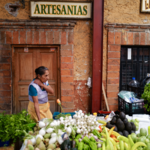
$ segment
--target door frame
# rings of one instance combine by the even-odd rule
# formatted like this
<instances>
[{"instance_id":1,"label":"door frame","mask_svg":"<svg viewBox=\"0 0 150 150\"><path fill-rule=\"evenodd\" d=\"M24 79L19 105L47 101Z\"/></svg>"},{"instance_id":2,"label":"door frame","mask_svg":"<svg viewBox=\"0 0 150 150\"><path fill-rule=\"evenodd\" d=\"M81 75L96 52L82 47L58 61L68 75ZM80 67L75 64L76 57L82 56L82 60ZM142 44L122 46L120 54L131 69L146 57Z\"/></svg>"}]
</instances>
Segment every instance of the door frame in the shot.
<instances>
[{"instance_id":1,"label":"door frame","mask_svg":"<svg viewBox=\"0 0 150 150\"><path fill-rule=\"evenodd\" d=\"M16 108L15 97L13 93L14 93L15 88L14 84L15 86L14 82L15 78L15 65L14 54L14 50L17 46L17 48L19 47L23 47L30 48L28 47L33 47L37 48L36 47L40 48L44 47L42 48L56 48L57 50L57 54L58 58L57 63L58 64L57 67L58 75L57 79L58 85L57 84L58 91L57 98L61 99L59 98L61 98L61 81L60 66L61 68L60 63L61 61L60 60L61 56L60 58L60 45L46 45L42 44L38 45L37 44L33 45L32 43L32 45L28 44L23 44L15 45L16 44L12 45L12 94L11 92L12 96L12 113L16 113ZM58 111L60 111L60 107L59 107L56 102L56 107Z\"/></svg>"}]
</instances>

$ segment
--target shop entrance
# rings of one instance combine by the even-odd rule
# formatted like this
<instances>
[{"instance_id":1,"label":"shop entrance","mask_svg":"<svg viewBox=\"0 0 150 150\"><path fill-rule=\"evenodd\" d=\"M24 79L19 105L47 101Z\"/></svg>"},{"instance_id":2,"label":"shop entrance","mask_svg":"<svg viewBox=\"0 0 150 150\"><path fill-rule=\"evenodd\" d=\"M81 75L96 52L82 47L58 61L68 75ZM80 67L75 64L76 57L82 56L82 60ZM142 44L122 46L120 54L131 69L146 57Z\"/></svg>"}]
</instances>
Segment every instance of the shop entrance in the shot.
<instances>
[{"instance_id":1,"label":"shop entrance","mask_svg":"<svg viewBox=\"0 0 150 150\"><path fill-rule=\"evenodd\" d=\"M51 47L53 46L33 46L35 47L23 45L25 46L18 46L20 47L14 46L12 48L12 59L13 65L12 63L13 81L13 112L19 112L24 109L28 110L27 109L28 103L29 102L28 97L28 87L31 81L35 78L35 74L34 72L36 68L40 66L44 66L48 68L49 70L49 83L54 90L54 94L49 94L48 98L49 98L50 105L50 109L52 113L58 110L57 104L56 103L56 99L61 97L60 96L60 83L59 79L60 79L59 59L59 47L57 46Z\"/></svg>"},{"instance_id":2,"label":"shop entrance","mask_svg":"<svg viewBox=\"0 0 150 150\"><path fill-rule=\"evenodd\" d=\"M150 73L150 47L148 46L122 46L121 48L121 52L120 69L120 91L123 90L127 90L127 85L132 79L132 77L135 77L136 80L140 82L146 77L147 73Z\"/></svg>"}]
</instances>

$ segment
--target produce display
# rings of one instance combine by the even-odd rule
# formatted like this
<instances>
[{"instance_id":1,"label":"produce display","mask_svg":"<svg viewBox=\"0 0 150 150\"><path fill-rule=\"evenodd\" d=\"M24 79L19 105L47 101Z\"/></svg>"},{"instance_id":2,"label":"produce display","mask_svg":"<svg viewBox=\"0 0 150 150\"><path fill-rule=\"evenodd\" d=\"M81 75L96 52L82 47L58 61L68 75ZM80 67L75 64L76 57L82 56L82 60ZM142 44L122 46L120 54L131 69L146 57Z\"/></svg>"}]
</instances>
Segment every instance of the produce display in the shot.
<instances>
[{"instance_id":1,"label":"produce display","mask_svg":"<svg viewBox=\"0 0 150 150\"><path fill-rule=\"evenodd\" d=\"M24 150L150 150L150 135L147 135L147 130L142 128L140 130L140 134L135 135L135 131L137 130L136 126L138 126L138 119L132 120L127 120L126 115L121 111L119 115L115 115L110 122L106 123L105 121L97 120L94 115L88 115L83 113L81 110L75 112L73 118L67 114L68 115L61 115L57 116L57 120L49 119L44 119L35 125L34 131L29 131L28 133L24 131L25 135L24 140Z\"/></svg>"},{"instance_id":2,"label":"produce display","mask_svg":"<svg viewBox=\"0 0 150 150\"><path fill-rule=\"evenodd\" d=\"M34 132L25 133L25 140L24 145L25 143L26 149L24 150L35 150L33 149L39 150L37 149L44 150L49 150L53 149L57 150L61 149L62 150L67 150L66 147L73 150L77 149L82 150L84 146L85 150L91 148L89 149L95 150L95 148L97 149L102 146L101 145L102 141L100 140L101 136L99 132L100 128L99 129L99 124L96 120L96 117L92 115L87 115L82 112L82 110L78 110L80 111L76 111L72 119L72 117L67 115L63 117L61 117L57 120L47 119L42 120L44 121L40 121L34 129Z\"/></svg>"},{"instance_id":3,"label":"produce display","mask_svg":"<svg viewBox=\"0 0 150 150\"><path fill-rule=\"evenodd\" d=\"M131 120L131 121L127 119L125 114L124 112L120 112L119 116L117 113L115 116L114 115L111 121L109 122L107 122L106 127L110 129L113 127L114 127L114 131L118 132L120 135L124 135L124 136L128 137L129 134L134 133L138 130L139 126L138 123L140 122L136 119L137 120Z\"/></svg>"},{"instance_id":4,"label":"produce display","mask_svg":"<svg viewBox=\"0 0 150 150\"><path fill-rule=\"evenodd\" d=\"M57 115L56 120L46 118L36 123L32 120L31 121L30 117L25 110L20 113L10 115L0 114L0 140L5 141L11 139L15 142L18 139L23 139L23 144L21 150L150 150L150 135L148 135L147 130L143 128L140 129L140 133L138 134L134 133L139 129L139 122L137 119L128 120L123 112L120 112L120 114L115 114L113 117L110 115L112 119L108 122L96 119L98 118L94 115L89 114L85 114L80 110L74 113L73 117L69 114L61 114Z\"/></svg>"}]
</instances>

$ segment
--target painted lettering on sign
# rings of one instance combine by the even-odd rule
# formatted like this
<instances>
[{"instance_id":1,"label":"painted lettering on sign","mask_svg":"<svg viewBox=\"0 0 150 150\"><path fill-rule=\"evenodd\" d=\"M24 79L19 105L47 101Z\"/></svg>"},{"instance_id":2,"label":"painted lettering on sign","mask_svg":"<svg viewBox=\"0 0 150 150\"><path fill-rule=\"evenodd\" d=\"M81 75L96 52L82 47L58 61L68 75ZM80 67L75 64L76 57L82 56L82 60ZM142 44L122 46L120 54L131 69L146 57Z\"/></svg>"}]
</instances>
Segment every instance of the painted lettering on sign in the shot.
<instances>
[{"instance_id":1,"label":"painted lettering on sign","mask_svg":"<svg viewBox=\"0 0 150 150\"><path fill-rule=\"evenodd\" d=\"M61 2L37 2L31 1L31 17L50 17L69 18L91 18L91 12L92 4L90 3L83 3Z\"/></svg>"}]
</instances>

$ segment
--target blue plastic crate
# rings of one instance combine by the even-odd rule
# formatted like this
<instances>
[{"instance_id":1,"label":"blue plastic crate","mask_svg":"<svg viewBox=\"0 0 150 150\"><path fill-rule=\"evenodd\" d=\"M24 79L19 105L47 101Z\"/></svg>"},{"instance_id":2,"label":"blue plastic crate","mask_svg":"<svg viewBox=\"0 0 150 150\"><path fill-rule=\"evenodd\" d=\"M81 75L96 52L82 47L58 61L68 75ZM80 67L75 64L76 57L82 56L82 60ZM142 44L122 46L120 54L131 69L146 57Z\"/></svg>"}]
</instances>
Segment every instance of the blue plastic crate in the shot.
<instances>
[{"instance_id":1,"label":"blue plastic crate","mask_svg":"<svg viewBox=\"0 0 150 150\"><path fill-rule=\"evenodd\" d=\"M60 112L54 112L53 115L53 119L55 119L58 114L59 116ZM73 117L74 114L75 116L75 112L68 112L64 113L61 114L65 114L69 114Z\"/></svg>"},{"instance_id":2,"label":"blue plastic crate","mask_svg":"<svg viewBox=\"0 0 150 150\"><path fill-rule=\"evenodd\" d=\"M9 146L10 140L3 142L0 140L0 147L2 147Z\"/></svg>"}]
</instances>

